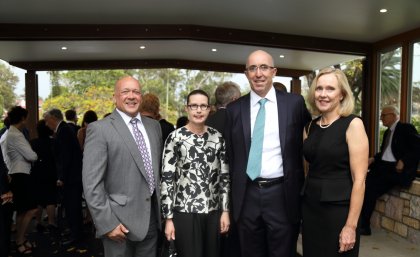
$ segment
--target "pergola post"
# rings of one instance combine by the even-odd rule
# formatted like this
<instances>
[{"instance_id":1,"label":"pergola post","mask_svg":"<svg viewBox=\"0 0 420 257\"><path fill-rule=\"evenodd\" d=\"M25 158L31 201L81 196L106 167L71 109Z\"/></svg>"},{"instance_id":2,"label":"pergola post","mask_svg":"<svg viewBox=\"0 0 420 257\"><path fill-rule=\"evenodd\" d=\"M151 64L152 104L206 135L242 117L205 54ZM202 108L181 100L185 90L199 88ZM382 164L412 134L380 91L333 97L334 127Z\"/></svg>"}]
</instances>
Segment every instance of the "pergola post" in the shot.
<instances>
[{"instance_id":1,"label":"pergola post","mask_svg":"<svg viewBox=\"0 0 420 257\"><path fill-rule=\"evenodd\" d=\"M36 127L39 117L38 118L39 113L38 112L39 108L38 97L38 77L35 70L28 70L25 76L25 94L26 108L28 111L28 115L26 125L30 133L30 139L35 138L37 134Z\"/></svg>"},{"instance_id":2,"label":"pergola post","mask_svg":"<svg viewBox=\"0 0 420 257\"><path fill-rule=\"evenodd\" d=\"M297 77L293 77L290 83L291 83L291 92L297 94L301 94L301 84L302 84L300 79Z\"/></svg>"}]
</instances>

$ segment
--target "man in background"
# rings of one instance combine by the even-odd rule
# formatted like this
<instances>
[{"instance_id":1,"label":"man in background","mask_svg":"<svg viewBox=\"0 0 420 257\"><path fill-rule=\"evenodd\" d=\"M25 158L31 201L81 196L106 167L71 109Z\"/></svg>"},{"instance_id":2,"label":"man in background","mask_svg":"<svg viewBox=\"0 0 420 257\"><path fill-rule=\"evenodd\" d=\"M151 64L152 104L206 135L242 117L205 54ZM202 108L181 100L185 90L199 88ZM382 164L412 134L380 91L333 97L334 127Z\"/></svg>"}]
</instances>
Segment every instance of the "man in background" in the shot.
<instances>
[{"instance_id":1,"label":"man in background","mask_svg":"<svg viewBox=\"0 0 420 257\"><path fill-rule=\"evenodd\" d=\"M77 131L81 128L78 124L77 126L78 119L76 111L74 109L70 109L66 111L65 112L65 117L67 121L67 122L77 136Z\"/></svg>"},{"instance_id":2,"label":"man in background","mask_svg":"<svg viewBox=\"0 0 420 257\"><path fill-rule=\"evenodd\" d=\"M419 135L414 126L408 123L403 123L399 121L399 112L397 108L393 106L385 106L382 110L380 118L383 124L387 129L384 134L380 150L375 156L369 159L370 170L367 176L364 202L361 214L361 224L360 233L363 235L371 235L370 219L375 207L377 199L392 188L397 185L404 187L409 187L415 178L420 156L420 142Z\"/></svg>"},{"instance_id":3,"label":"man in background","mask_svg":"<svg viewBox=\"0 0 420 257\"><path fill-rule=\"evenodd\" d=\"M51 109L45 113L43 117L48 127L55 132L55 135L53 145L53 152L57 170L57 186L62 189L63 197L63 204L70 231L71 231L69 239L63 242L64 245L74 245L79 246L82 241L82 228L83 224L82 217L82 153L75 133L72 127L67 123L63 121L63 115L61 111L57 109Z\"/></svg>"},{"instance_id":4,"label":"man in background","mask_svg":"<svg viewBox=\"0 0 420 257\"><path fill-rule=\"evenodd\" d=\"M210 115L206 121L206 125L207 125L216 129L220 132L224 134L224 127L226 115L226 106L231 102L237 99L241 96L239 85L233 82L229 81L217 86L215 92L216 106L217 110L214 114Z\"/></svg>"}]
</instances>

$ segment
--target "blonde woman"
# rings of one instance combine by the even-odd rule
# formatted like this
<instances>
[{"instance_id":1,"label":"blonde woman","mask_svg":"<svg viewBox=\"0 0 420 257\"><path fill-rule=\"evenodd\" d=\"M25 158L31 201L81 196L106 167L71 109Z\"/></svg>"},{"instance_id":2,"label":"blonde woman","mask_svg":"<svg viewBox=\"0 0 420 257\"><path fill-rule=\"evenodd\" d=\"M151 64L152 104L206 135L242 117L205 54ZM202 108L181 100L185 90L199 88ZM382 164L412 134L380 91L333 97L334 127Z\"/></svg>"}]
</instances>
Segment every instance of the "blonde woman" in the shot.
<instances>
[{"instance_id":1,"label":"blonde woman","mask_svg":"<svg viewBox=\"0 0 420 257\"><path fill-rule=\"evenodd\" d=\"M312 109L313 113L320 116L306 126L304 133L304 144L303 149L305 158L309 165L309 169L303 193L303 253L305 257L326 257L341 256L345 251L345 256L358 256L359 248L359 234L356 230L363 202L365 186L365 180L368 164L368 139L361 119L352 114L354 102L352 93L345 75L341 70L327 68L320 71L312 83L308 97L308 102Z\"/></svg>"}]
</instances>

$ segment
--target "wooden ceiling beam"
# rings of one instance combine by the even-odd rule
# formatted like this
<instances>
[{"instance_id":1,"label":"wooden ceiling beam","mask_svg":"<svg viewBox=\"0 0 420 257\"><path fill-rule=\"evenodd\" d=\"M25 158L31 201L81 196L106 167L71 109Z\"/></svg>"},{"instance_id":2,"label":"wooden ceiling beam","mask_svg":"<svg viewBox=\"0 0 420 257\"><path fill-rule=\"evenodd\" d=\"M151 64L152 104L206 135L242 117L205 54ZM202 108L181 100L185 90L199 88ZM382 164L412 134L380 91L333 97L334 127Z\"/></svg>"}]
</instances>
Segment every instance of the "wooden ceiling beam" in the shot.
<instances>
[{"instance_id":1,"label":"wooden ceiling beam","mask_svg":"<svg viewBox=\"0 0 420 257\"><path fill-rule=\"evenodd\" d=\"M357 55L366 55L371 52L372 44L368 43L324 38L292 35L266 32L225 28L191 25L114 25L70 24L0 24L0 40L20 41L25 40L120 40L158 39L162 40L166 39L171 40L182 39L224 43L249 45L290 49Z\"/></svg>"},{"instance_id":2,"label":"wooden ceiling beam","mask_svg":"<svg viewBox=\"0 0 420 257\"><path fill-rule=\"evenodd\" d=\"M212 71L238 73L244 73L244 64L239 65L235 64L193 61L189 60L172 60L168 59L164 60L159 60L129 60L93 61L53 61L39 62L27 61L10 62L11 65L27 70L43 71L66 70L90 70L113 69L138 69L169 68L190 69L194 69ZM291 77L296 78L310 73L310 70L285 69L278 66L277 71L277 76Z\"/></svg>"}]
</instances>

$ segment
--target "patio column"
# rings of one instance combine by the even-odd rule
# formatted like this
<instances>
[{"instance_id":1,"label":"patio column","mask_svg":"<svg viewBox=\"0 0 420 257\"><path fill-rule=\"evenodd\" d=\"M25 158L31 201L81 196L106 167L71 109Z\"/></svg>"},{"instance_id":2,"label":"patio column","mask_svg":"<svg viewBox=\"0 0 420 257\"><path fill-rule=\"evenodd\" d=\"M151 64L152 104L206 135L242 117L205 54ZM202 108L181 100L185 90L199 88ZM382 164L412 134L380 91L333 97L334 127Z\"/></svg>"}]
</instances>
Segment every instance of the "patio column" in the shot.
<instances>
[{"instance_id":1,"label":"patio column","mask_svg":"<svg viewBox=\"0 0 420 257\"><path fill-rule=\"evenodd\" d=\"M29 130L31 139L37 137L36 125L39 119L38 114L39 107L38 98L38 77L35 70L28 70L25 76L25 94L26 108L28 111L28 115L26 123L26 126Z\"/></svg>"}]
</instances>

